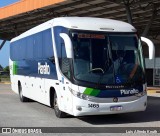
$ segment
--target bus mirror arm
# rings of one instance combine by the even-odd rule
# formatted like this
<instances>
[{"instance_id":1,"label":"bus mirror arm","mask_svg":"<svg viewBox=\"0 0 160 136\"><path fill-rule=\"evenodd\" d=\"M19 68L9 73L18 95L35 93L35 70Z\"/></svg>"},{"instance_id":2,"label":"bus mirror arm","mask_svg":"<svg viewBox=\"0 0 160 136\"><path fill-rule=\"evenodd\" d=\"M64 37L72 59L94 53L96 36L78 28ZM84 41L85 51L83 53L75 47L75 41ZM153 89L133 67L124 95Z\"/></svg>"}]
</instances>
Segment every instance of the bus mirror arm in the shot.
<instances>
[{"instance_id":1,"label":"bus mirror arm","mask_svg":"<svg viewBox=\"0 0 160 136\"><path fill-rule=\"evenodd\" d=\"M147 38L143 37L141 37L141 40L147 44L149 48L149 59L154 59L155 57L155 47L152 41Z\"/></svg>"},{"instance_id":2,"label":"bus mirror arm","mask_svg":"<svg viewBox=\"0 0 160 136\"><path fill-rule=\"evenodd\" d=\"M67 58L73 58L73 48L71 40L69 36L65 33L60 33L60 36L64 41L66 52Z\"/></svg>"}]
</instances>

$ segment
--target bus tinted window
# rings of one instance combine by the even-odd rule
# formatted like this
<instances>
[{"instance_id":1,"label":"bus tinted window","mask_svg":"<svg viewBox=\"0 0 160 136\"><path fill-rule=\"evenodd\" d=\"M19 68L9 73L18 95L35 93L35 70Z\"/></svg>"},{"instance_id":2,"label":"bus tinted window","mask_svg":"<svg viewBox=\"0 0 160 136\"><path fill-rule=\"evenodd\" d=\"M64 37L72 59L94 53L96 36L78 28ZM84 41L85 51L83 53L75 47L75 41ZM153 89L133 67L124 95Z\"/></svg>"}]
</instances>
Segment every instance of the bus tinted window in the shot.
<instances>
[{"instance_id":1,"label":"bus tinted window","mask_svg":"<svg viewBox=\"0 0 160 136\"><path fill-rule=\"evenodd\" d=\"M42 51L43 53L43 49L42 46L46 46L42 44L42 32L35 34L34 37L34 58L37 59L43 58Z\"/></svg>"},{"instance_id":2,"label":"bus tinted window","mask_svg":"<svg viewBox=\"0 0 160 136\"><path fill-rule=\"evenodd\" d=\"M24 38L19 40L12 43L11 44L10 48L11 60L15 61L22 60L27 59L25 60L32 59L42 59L49 58L54 56L53 49L52 41L51 30L49 29L44 31L43 31L30 36Z\"/></svg>"},{"instance_id":3,"label":"bus tinted window","mask_svg":"<svg viewBox=\"0 0 160 136\"><path fill-rule=\"evenodd\" d=\"M26 49L26 57L24 58L28 59L32 59L33 57L33 43L34 45L33 40L34 40L32 36L31 36L27 38L28 39L24 41L26 41L26 46L27 44ZM21 45L19 45L23 48L25 48L25 46ZM21 57L20 56L20 58L21 58Z\"/></svg>"},{"instance_id":4,"label":"bus tinted window","mask_svg":"<svg viewBox=\"0 0 160 136\"><path fill-rule=\"evenodd\" d=\"M43 54L44 58L48 58L53 57L53 50L52 41L51 30L46 30L48 31L44 31L43 34Z\"/></svg>"}]
</instances>

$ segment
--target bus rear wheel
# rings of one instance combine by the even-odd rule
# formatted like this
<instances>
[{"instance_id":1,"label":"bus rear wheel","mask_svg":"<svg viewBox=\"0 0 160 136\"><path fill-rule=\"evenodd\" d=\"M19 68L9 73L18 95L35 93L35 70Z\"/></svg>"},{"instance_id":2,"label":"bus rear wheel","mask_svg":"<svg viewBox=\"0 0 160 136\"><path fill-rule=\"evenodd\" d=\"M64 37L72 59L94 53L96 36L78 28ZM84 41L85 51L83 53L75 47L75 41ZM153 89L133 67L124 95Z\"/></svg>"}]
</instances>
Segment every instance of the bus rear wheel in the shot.
<instances>
[{"instance_id":1,"label":"bus rear wheel","mask_svg":"<svg viewBox=\"0 0 160 136\"><path fill-rule=\"evenodd\" d=\"M54 93L54 97L53 104L56 117L61 118L62 118L66 117L66 113L59 110L58 101L57 95L58 94Z\"/></svg>"},{"instance_id":2,"label":"bus rear wheel","mask_svg":"<svg viewBox=\"0 0 160 136\"><path fill-rule=\"evenodd\" d=\"M21 83L18 83L19 95L21 103L22 102L28 102L28 98L27 98L23 96L22 87Z\"/></svg>"}]
</instances>

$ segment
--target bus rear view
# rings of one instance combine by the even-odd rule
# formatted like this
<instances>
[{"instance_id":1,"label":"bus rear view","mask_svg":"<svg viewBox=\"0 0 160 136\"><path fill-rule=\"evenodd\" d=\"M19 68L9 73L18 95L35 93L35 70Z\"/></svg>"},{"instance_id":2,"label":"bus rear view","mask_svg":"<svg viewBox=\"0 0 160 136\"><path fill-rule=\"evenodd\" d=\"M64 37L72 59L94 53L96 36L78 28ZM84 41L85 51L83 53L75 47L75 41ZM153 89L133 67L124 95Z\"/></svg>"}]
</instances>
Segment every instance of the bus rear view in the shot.
<instances>
[{"instance_id":1,"label":"bus rear view","mask_svg":"<svg viewBox=\"0 0 160 136\"><path fill-rule=\"evenodd\" d=\"M107 19L80 17L63 17L61 18L57 18L36 27L37 32L41 31L41 27L44 31L45 26L50 29L52 40L53 56L48 57L46 61L43 57L43 62L38 61L34 61L38 68L44 66L46 71L37 70L37 74L43 73L43 77L38 76L37 78L44 79L44 88L46 95L44 96L38 96L34 99L31 92L27 95L25 97L39 101L54 108L57 117L65 117L66 114L70 114L76 116L90 115L113 114L132 112L143 111L147 108L147 86L145 76L145 68L141 43L141 39L137 34L136 28L127 23L119 21ZM150 48L151 59L154 55L154 49L152 42L143 38L142 40L147 43ZM53 72L52 65L54 65L54 71L56 74L56 78L52 79L51 75L49 80L45 75L49 75ZM18 77L11 76L17 82L21 80ZM24 91L27 91L27 88L23 87ZM34 74L35 78L36 74Z\"/></svg>"}]
</instances>

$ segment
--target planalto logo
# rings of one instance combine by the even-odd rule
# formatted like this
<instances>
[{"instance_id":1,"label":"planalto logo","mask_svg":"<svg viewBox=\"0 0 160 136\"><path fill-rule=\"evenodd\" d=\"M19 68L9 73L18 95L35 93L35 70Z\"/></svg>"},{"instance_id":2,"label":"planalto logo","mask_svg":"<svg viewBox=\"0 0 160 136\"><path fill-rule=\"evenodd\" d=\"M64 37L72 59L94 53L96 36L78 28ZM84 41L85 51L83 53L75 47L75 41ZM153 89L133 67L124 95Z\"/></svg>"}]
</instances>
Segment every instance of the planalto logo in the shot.
<instances>
[{"instance_id":1,"label":"planalto logo","mask_svg":"<svg viewBox=\"0 0 160 136\"><path fill-rule=\"evenodd\" d=\"M130 94L136 94L140 92L136 89L126 90L122 89L121 91L120 89L121 95Z\"/></svg>"},{"instance_id":2,"label":"planalto logo","mask_svg":"<svg viewBox=\"0 0 160 136\"><path fill-rule=\"evenodd\" d=\"M42 63L38 62L38 74L48 74L49 76L50 72L50 67L47 63L46 61L45 64L46 65L42 65L40 64Z\"/></svg>"}]
</instances>

